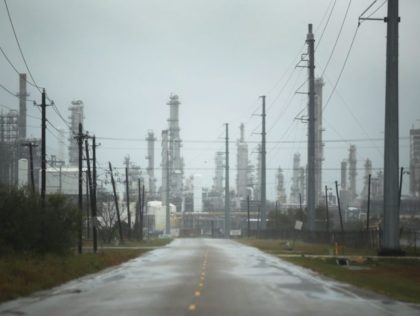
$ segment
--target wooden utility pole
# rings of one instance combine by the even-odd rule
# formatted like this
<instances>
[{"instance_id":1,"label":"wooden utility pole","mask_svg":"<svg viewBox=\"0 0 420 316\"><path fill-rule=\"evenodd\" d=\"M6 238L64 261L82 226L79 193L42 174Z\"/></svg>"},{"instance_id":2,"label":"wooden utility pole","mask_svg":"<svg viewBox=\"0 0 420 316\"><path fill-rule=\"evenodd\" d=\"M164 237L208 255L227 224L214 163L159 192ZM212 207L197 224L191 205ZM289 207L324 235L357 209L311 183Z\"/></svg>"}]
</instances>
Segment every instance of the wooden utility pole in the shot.
<instances>
[{"instance_id":1,"label":"wooden utility pole","mask_svg":"<svg viewBox=\"0 0 420 316\"><path fill-rule=\"evenodd\" d=\"M144 218L145 200L145 187L143 183L142 190L141 208L140 217L140 232L141 240L143 240L143 234Z\"/></svg>"},{"instance_id":2,"label":"wooden utility pole","mask_svg":"<svg viewBox=\"0 0 420 316\"><path fill-rule=\"evenodd\" d=\"M398 197L398 212L400 212L401 206L402 189L403 179L404 171L404 167L401 167L400 170L399 188Z\"/></svg>"},{"instance_id":3,"label":"wooden utility pole","mask_svg":"<svg viewBox=\"0 0 420 316\"><path fill-rule=\"evenodd\" d=\"M371 174L369 174L368 177L368 191L367 208L367 215L366 230L369 231L369 227L370 223L369 224L370 218L370 204L371 186Z\"/></svg>"},{"instance_id":4,"label":"wooden utility pole","mask_svg":"<svg viewBox=\"0 0 420 316\"><path fill-rule=\"evenodd\" d=\"M299 205L302 216L302 222L303 220L303 213L302 200L302 196L300 192L299 195Z\"/></svg>"},{"instance_id":5,"label":"wooden utility pole","mask_svg":"<svg viewBox=\"0 0 420 316\"><path fill-rule=\"evenodd\" d=\"M97 228L97 200L97 179L96 158L96 147L99 145L96 145L96 138L94 135L92 138L92 167L93 171L92 176L92 187L93 189L92 194L94 209L92 210L95 223L96 227Z\"/></svg>"},{"instance_id":6,"label":"wooden utility pole","mask_svg":"<svg viewBox=\"0 0 420 316\"><path fill-rule=\"evenodd\" d=\"M131 219L130 204L130 200L129 181L129 177L128 173L129 171L127 166L125 169L126 189L126 201L127 207L128 225L128 237L130 240L131 236ZM128 164L126 165L128 166Z\"/></svg>"},{"instance_id":7,"label":"wooden utility pole","mask_svg":"<svg viewBox=\"0 0 420 316\"><path fill-rule=\"evenodd\" d=\"M30 175L31 191L33 195L35 192L35 185L34 174L33 155L33 148L38 146L29 141L22 144L22 146L30 148L29 149L29 155Z\"/></svg>"},{"instance_id":8,"label":"wooden utility pole","mask_svg":"<svg viewBox=\"0 0 420 316\"><path fill-rule=\"evenodd\" d=\"M92 216L91 213L91 206L90 208L91 202L91 198L89 186L89 182L87 180L85 183L86 196L85 200L86 216L86 239L89 240L90 240L91 218Z\"/></svg>"},{"instance_id":9,"label":"wooden utility pole","mask_svg":"<svg viewBox=\"0 0 420 316\"><path fill-rule=\"evenodd\" d=\"M111 177L111 181L113 189L113 193L115 206L116 208L118 225L120 238L120 241L123 242L123 235L121 222L119 208L118 202L118 198L116 192L115 184L112 167L111 162L109 162L109 166Z\"/></svg>"},{"instance_id":10,"label":"wooden utility pole","mask_svg":"<svg viewBox=\"0 0 420 316\"><path fill-rule=\"evenodd\" d=\"M344 231L342 215L341 208L339 193L338 188L338 183L339 182L335 181L336 192L338 208L340 221L341 233L345 232Z\"/></svg>"},{"instance_id":11,"label":"wooden utility pole","mask_svg":"<svg viewBox=\"0 0 420 316\"><path fill-rule=\"evenodd\" d=\"M225 238L230 238L230 201L229 180L229 125L227 122L225 125L225 134L226 132L225 139Z\"/></svg>"},{"instance_id":12,"label":"wooden utility pole","mask_svg":"<svg viewBox=\"0 0 420 316\"><path fill-rule=\"evenodd\" d=\"M42 101L40 105L41 109L41 191L41 199L43 204L45 204L46 186L46 106L47 108L46 99L46 94L45 89L43 89L42 94Z\"/></svg>"},{"instance_id":13,"label":"wooden utility pole","mask_svg":"<svg viewBox=\"0 0 420 316\"><path fill-rule=\"evenodd\" d=\"M326 230L328 233L330 229L329 228L329 211L328 206L329 208L328 201L328 188L329 187L325 186L325 197L326 213Z\"/></svg>"},{"instance_id":14,"label":"wooden utility pole","mask_svg":"<svg viewBox=\"0 0 420 316\"><path fill-rule=\"evenodd\" d=\"M89 147L88 140L85 140L86 153L87 167L87 175L89 187L92 216L92 221L93 243L93 250L95 254L97 251L97 226L96 209L95 200L94 202L93 183L91 173L90 162Z\"/></svg>"},{"instance_id":15,"label":"wooden utility pole","mask_svg":"<svg viewBox=\"0 0 420 316\"><path fill-rule=\"evenodd\" d=\"M78 198L79 216L78 249L79 254L83 253L82 252L82 246L83 242L82 238L83 224L83 169L82 171L83 165L83 160L82 156L83 152L83 140L85 136L83 133L83 128L81 123L79 123L78 130L78 135L74 137L77 139L78 145Z\"/></svg>"},{"instance_id":16,"label":"wooden utility pole","mask_svg":"<svg viewBox=\"0 0 420 316\"><path fill-rule=\"evenodd\" d=\"M247 225L248 239L250 236L250 197L251 196L247 195Z\"/></svg>"},{"instance_id":17,"label":"wooden utility pole","mask_svg":"<svg viewBox=\"0 0 420 316\"><path fill-rule=\"evenodd\" d=\"M137 239L141 240L143 238L141 237L140 236L140 218L142 198L141 195L141 180L139 177L138 182L138 200L135 215L135 222L134 226L135 234L137 237Z\"/></svg>"}]
</instances>

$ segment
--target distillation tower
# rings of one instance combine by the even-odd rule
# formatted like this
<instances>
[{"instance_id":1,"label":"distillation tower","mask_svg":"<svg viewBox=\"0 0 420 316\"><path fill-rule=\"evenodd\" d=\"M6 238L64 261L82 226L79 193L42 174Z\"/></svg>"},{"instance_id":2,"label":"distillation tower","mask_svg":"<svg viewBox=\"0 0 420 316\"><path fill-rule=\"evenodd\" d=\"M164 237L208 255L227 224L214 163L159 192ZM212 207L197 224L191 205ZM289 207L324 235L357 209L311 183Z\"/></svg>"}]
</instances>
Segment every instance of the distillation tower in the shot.
<instances>
[{"instance_id":1,"label":"distillation tower","mask_svg":"<svg viewBox=\"0 0 420 316\"><path fill-rule=\"evenodd\" d=\"M299 153L295 153L293 159L293 168L292 183L290 191L290 203L293 204L299 204L299 194L304 194L301 191L299 179L300 179L300 155Z\"/></svg>"},{"instance_id":2,"label":"distillation tower","mask_svg":"<svg viewBox=\"0 0 420 316\"><path fill-rule=\"evenodd\" d=\"M276 177L277 201L281 203L282 204L286 204L287 200L287 198L284 185L284 176L282 168L279 167L277 173Z\"/></svg>"},{"instance_id":3,"label":"distillation tower","mask_svg":"<svg viewBox=\"0 0 420 316\"><path fill-rule=\"evenodd\" d=\"M237 142L237 176L236 180L237 190L237 194L240 199L246 199L247 195L247 188L249 185L248 181L249 177L248 151L248 145L244 139L244 125L243 122L240 126L240 138Z\"/></svg>"},{"instance_id":4,"label":"distillation tower","mask_svg":"<svg viewBox=\"0 0 420 316\"><path fill-rule=\"evenodd\" d=\"M175 94L171 94L167 104L170 108L170 116L168 120L168 142L169 158L168 160L170 177L169 184L170 199L176 206L177 210L181 210L182 206L183 192L184 162L181 156L181 143L179 121L179 104L180 106L179 97Z\"/></svg>"},{"instance_id":5,"label":"distillation tower","mask_svg":"<svg viewBox=\"0 0 420 316\"><path fill-rule=\"evenodd\" d=\"M357 167L356 146L354 145L350 145L349 152L349 188L348 188L350 196L350 200L351 202L355 200L357 196L356 185Z\"/></svg>"},{"instance_id":6,"label":"distillation tower","mask_svg":"<svg viewBox=\"0 0 420 316\"><path fill-rule=\"evenodd\" d=\"M154 167L155 162L154 155L155 143L156 139L152 130L148 130L148 135L146 139L147 143L147 154L146 158L148 162L147 172L149 184L148 182L149 191L149 195L154 196L156 193L156 181L154 173L155 169L155 165Z\"/></svg>"}]
</instances>

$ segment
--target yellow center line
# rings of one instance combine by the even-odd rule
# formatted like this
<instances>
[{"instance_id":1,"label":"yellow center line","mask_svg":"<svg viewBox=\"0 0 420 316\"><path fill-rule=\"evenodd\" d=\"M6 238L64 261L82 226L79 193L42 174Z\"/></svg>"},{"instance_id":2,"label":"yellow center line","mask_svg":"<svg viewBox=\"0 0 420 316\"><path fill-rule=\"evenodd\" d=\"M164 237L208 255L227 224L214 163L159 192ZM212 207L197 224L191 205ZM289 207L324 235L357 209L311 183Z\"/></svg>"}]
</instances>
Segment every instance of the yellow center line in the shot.
<instances>
[{"instance_id":1,"label":"yellow center line","mask_svg":"<svg viewBox=\"0 0 420 316\"><path fill-rule=\"evenodd\" d=\"M196 290L194 295L197 297L200 296L201 292L200 294L200 291Z\"/></svg>"},{"instance_id":2,"label":"yellow center line","mask_svg":"<svg viewBox=\"0 0 420 316\"><path fill-rule=\"evenodd\" d=\"M194 304L190 304L188 308L191 312L192 311L196 310L196 305Z\"/></svg>"},{"instance_id":3,"label":"yellow center line","mask_svg":"<svg viewBox=\"0 0 420 316\"><path fill-rule=\"evenodd\" d=\"M202 283L201 281L199 284L199 287L203 287L204 285L203 281Z\"/></svg>"}]
</instances>

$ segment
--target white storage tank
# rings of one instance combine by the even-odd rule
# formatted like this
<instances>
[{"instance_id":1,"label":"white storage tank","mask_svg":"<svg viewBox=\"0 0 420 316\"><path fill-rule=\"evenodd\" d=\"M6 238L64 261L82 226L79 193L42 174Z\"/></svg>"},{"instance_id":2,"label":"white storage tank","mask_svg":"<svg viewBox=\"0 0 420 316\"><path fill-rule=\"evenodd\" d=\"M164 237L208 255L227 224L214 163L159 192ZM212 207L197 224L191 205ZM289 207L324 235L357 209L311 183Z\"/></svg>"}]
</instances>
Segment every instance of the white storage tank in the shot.
<instances>
[{"instance_id":1,"label":"white storage tank","mask_svg":"<svg viewBox=\"0 0 420 316\"><path fill-rule=\"evenodd\" d=\"M19 159L18 164L18 187L20 188L24 187L28 185L28 174L29 176L28 160L26 159Z\"/></svg>"}]
</instances>

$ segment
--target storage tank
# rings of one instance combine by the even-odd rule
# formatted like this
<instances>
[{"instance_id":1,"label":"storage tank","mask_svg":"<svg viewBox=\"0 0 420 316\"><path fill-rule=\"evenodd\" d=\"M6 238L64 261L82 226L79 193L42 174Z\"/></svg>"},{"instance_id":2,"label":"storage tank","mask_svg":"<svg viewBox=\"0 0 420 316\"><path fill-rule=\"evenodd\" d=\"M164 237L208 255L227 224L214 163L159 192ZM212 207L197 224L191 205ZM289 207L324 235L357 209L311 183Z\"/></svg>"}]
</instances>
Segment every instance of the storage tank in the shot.
<instances>
[{"instance_id":1,"label":"storage tank","mask_svg":"<svg viewBox=\"0 0 420 316\"><path fill-rule=\"evenodd\" d=\"M28 185L28 176L29 172L28 165L28 160L26 159L19 159L18 164L18 187L20 188L24 187Z\"/></svg>"}]
</instances>

